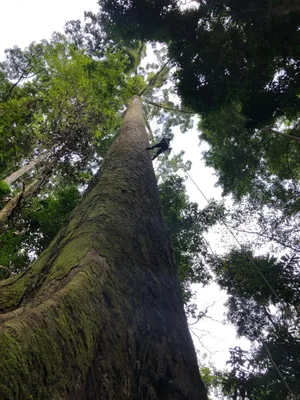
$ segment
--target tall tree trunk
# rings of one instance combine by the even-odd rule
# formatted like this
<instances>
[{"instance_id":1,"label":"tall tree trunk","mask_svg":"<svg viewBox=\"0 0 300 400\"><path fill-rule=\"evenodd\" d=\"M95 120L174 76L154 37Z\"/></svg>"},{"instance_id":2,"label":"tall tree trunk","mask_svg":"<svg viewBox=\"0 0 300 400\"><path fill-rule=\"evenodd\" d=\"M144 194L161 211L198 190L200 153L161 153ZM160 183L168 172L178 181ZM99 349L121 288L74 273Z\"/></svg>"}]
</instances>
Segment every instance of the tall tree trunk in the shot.
<instances>
[{"instance_id":1,"label":"tall tree trunk","mask_svg":"<svg viewBox=\"0 0 300 400\"><path fill-rule=\"evenodd\" d=\"M206 391L200 379L197 363L183 308L179 286L164 222L155 178L149 154L145 150L148 145L140 101L137 96L132 102L127 112L120 132L111 147L99 173L99 180L87 193L70 218L68 223L49 247L27 272L0 283L0 399L42 399L141 400L145 399L178 400L207 400Z\"/></svg>"},{"instance_id":2,"label":"tall tree trunk","mask_svg":"<svg viewBox=\"0 0 300 400\"><path fill-rule=\"evenodd\" d=\"M14 172L6 178L4 179L4 183L5 182L9 185L11 184L20 178L27 172L46 159L47 155L48 154L42 154L31 161L27 164L20 168L16 171Z\"/></svg>"}]
</instances>

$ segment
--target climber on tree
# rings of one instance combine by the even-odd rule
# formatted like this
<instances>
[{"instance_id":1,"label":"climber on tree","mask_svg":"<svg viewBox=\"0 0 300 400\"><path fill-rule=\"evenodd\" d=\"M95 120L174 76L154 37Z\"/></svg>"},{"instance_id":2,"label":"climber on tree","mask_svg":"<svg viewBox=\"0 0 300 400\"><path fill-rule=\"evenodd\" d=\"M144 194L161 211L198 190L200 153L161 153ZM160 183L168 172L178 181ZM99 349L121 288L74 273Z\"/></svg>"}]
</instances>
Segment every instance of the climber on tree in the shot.
<instances>
[{"instance_id":1,"label":"climber on tree","mask_svg":"<svg viewBox=\"0 0 300 400\"><path fill-rule=\"evenodd\" d=\"M166 151L170 152L171 149L170 144L171 138L163 138L159 143L151 147L146 148L146 150L151 150L155 148L158 148L158 150L154 156L152 157L152 161L158 157L158 156Z\"/></svg>"}]
</instances>

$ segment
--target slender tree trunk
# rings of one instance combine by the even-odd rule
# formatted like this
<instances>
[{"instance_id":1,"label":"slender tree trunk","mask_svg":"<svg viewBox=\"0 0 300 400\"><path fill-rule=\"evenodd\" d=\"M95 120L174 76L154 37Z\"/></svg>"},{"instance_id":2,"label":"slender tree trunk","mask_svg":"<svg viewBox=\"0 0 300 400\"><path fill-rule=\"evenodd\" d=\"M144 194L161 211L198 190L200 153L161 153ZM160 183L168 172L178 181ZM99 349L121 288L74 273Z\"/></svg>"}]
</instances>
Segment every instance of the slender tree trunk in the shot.
<instances>
[{"instance_id":1,"label":"slender tree trunk","mask_svg":"<svg viewBox=\"0 0 300 400\"><path fill-rule=\"evenodd\" d=\"M37 176L28 186L24 188L24 190L16 195L8 201L5 205L0 211L0 228L4 226L4 225L8 219L20 205L23 200L28 198L28 197L36 195L40 191L43 186L49 179L52 173L52 167L46 167L42 173Z\"/></svg>"},{"instance_id":2,"label":"slender tree trunk","mask_svg":"<svg viewBox=\"0 0 300 400\"><path fill-rule=\"evenodd\" d=\"M20 168L16 171L14 172L6 178L4 179L4 183L5 182L9 185L11 184L20 178L26 173L43 161L47 158L47 154L44 154L37 157L31 161L27 164Z\"/></svg>"},{"instance_id":3,"label":"slender tree trunk","mask_svg":"<svg viewBox=\"0 0 300 400\"><path fill-rule=\"evenodd\" d=\"M27 272L0 283L0 399L33 399L150 400L207 400L206 391L200 379L195 353L184 313L179 286L164 222L155 177L149 155L145 150L148 145L140 101L136 96L127 112L121 130L111 147L99 173L99 180L89 190L70 218L68 223L49 247Z\"/></svg>"}]
</instances>

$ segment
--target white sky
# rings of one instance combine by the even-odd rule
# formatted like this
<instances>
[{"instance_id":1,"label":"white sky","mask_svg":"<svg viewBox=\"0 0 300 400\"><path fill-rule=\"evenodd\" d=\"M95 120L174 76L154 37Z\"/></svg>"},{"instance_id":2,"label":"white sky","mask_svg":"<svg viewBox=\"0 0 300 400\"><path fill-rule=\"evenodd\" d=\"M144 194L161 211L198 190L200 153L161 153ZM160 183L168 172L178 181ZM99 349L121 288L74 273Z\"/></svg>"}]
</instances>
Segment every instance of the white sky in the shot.
<instances>
[{"instance_id":1,"label":"white sky","mask_svg":"<svg viewBox=\"0 0 300 400\"><path fill-rule=\"evenodd\" d=\"M0 54L2 59L4 48L9 48L15 45L22 47L29 45L33 41L38 41L42 39L49 39L51 35L54 31L62 31L64 25L68 20L77 19L83 19L84 11L98 11L97 0L4 0L0 0Z\"/></svg>"},{"instance_id":2,"label":"white sky","mask_svg":"<svg viewBox=\"0 0 300 400\"><path fill-rule=\"evenodd\" d=\"M33 41L38 41L42 39L49 39L53 31L62 31L65 23L72 19L83 19L84 11L98 11L96 0L1 0L0 5L0 60L4 59L4 49L17 45L22 48L28 45ZM223 368L228 357L228 347L239 345L243 347L248 347L246 341L237 341L234 328L211 320L206 319L193 326L192 334L196 348L202 353L207 352L200 344L194 334L200 334L203 343L209 351L208 353L216 367ZM221 199L221 190L214 187L216 180L211 169L205 168L201 158L201 152L199 145L198 132L192 130L185 134L179 133L171 144L175 152L185 149L186 158L192 161L193 165L190 174L204 192L208 198ZM199 284L197 288L197 301L200 310L216 301L215 305L210 310L209 314L211 318L221 321L224 317L225 309L222 305L226 297L215 284L203 289ZM202 208L206 203L192 182L188 180L186 184L189 195L192 201L197 201ZM220 243L216 242L211 244L216 250Z\"/></svg>"}]
</instances>

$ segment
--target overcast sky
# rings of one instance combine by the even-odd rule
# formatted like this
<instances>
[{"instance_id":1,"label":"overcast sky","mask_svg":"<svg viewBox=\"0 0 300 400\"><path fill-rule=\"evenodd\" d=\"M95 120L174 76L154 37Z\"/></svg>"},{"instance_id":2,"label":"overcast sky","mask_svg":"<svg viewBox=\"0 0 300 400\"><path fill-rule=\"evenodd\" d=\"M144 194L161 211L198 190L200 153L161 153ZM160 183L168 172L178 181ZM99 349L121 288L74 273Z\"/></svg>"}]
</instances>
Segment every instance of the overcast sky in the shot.
<instances>
[{"instance_id":1,"label":"overcast sky","mask_svg":"<svg viewBox=\"0 0 300 400\"><path fill-rule=\"evenodd\" d=\"M33 41L38 41L42 39L49 39L53 31L62 31L66 21L74 19L83 19L84 11L97 11L98 7L95 0L0 0L0 50L1 58L5 48L13 47L15 45L22 47L26 46Z\"/></svg>"},{"instance_id":2,"label":"overcast sky","mask_svg":"<svg viewBox=\"0 0 300 400\"><path fill-rule=\"evenodd\" d=\"M53 31L62 31L66 21L73 19L83 19L84 11L97 11L98 7L95 0L1 0L0 5L0 59L4 59L4 49L17 45L22 48L28 45L33 41L38 41L42 39L49 39ZM214 364L220 368L225 367L225 362L228 358L228 347L233 347L237 345L244 346L246 342L236 340L234 327L226 326L209 318L193 326L192 334L196 348L202 353L206 352L210 353ZM193 164L190 174L204 192L207 197L220 199L222 191L214 186L216 181L212 170L204 167L199 146L198 132L192 130L185 134L177 133L172 146L175 151L185 150L187 159L191 160ZM197 288L198 294L197 299L200 309L215 303L209 314L212 319L220 321L224 318L225 309L222 305L226 298L216 285L203 289L199 284ZM198 203L203 207L206 203L192 182L188 179L187 188L190 198ZM202 347L195 334L202 336L202 340L207 350ZM219 244L216 240L212 240L212 246L216 248Z\"/></svg>"}]
</instances>

